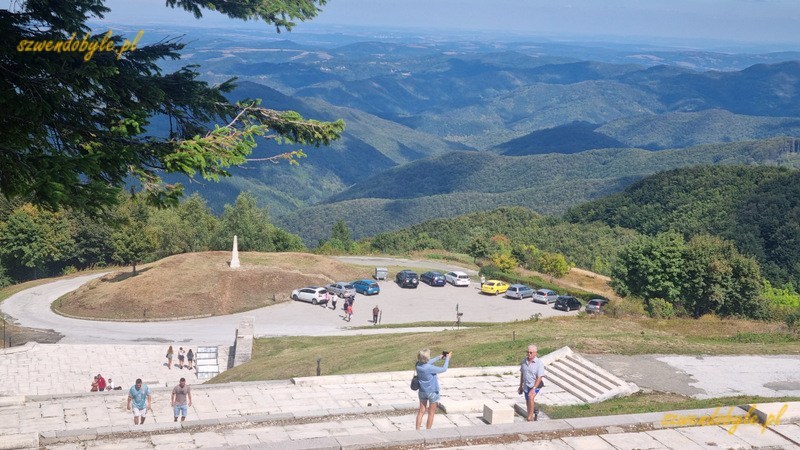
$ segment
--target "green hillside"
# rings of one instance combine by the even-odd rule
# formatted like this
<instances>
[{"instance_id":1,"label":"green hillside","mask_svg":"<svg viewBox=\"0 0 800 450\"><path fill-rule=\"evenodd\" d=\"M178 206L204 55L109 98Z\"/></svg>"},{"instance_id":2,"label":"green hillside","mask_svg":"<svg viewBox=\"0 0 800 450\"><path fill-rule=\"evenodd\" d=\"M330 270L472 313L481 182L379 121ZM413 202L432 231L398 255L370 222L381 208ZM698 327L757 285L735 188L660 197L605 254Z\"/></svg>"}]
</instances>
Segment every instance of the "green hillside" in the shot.
<instances>
[{"instance_id":1,"label":"green hillside","mask_svg":"<svg viewBox=\"0 0 800 450\"><path fill-rule=\"evenodd\" d=\"M595 132L622 142L627 146L658 150L668 148L679 148L709 143L726 142L736 142L746 140L763 139L779 135L800 137L800 119L792 117L765 117L741 115L718 109L712 109L696 112L673 112L656 115L643 115L615 120L597 127Z\"/></svg>"},{"instance_id":2,"label":"green hillside","mask_svg":"<svg viewBox=\"0 0 800 450\"><path fill-rule=\"evenodd\" d=\"M796 287L800 281L800 171L779 167L747 166L701 166L665 172L643 179L617 194L572 208L564 217L574 223L601 222L609 226L630 228L651 236L671 229L689 237L700 234L718 235L735 242L740 251L756 257L763 269L764 275L774 283L781 284L791 281Z\"/></svg>"},{"instance_id":3,"label":"green hillside","mask_svg":"<svg viewBox=\"0 0 800 450\"><path fill-rule=\"evenodd\" d=\"M764 164L800 167L800 147L795 139L772 139L761 141L707 145L654 152L638 149L603 149L569 155L553 154L513 157L474 152L451 153L404 165L358 183L332 198L330 202L309 207L275 218L276 222L302 237L310 246L327 237L335 220L344 220L357 238L406 227L429 219L451 217L473 211L490 210L505 205L525 206L540 213L559 214L578 204L620 191L638 179L656 172L702 164ZM325 220L307 220L323 216Z\"/></svg>"},{"instance_id":4,"label":"green hillside","mask_svg":"<svg viewBox=\"0 0 800 450\"><path fill-rule=\"evenodd\" d=\"M624 148L630 146L596 131L597 125L584 122L574 122L569 124L534 132L499 145L493 149L507 156L518 156L549 153L577 153L588 150L607 148Z\"/></svg>"},{"instance_id":5,"label":"green hillside","mask_svg":"<svg viewBox=\"0 0 800 450\"><path fill-rule=\"evenodd\" d=\"M577 266L603 272L615 262L617 251L637 235L634 231L595 223L589 224L571 223L558 218L542 216L524 207L502 207L495 210L472 213L447 219L434 219L396 231L383 233L369 239L374 250L387 253L401 253L415 250L415 244L421 236L427 236L429 242L437 242L441 248L454 252L466 253L469 245L475 237L488 239L495 235L505 235L516 245L534 245L543 251L560 253Z\"/></svg>"}]
</instances>

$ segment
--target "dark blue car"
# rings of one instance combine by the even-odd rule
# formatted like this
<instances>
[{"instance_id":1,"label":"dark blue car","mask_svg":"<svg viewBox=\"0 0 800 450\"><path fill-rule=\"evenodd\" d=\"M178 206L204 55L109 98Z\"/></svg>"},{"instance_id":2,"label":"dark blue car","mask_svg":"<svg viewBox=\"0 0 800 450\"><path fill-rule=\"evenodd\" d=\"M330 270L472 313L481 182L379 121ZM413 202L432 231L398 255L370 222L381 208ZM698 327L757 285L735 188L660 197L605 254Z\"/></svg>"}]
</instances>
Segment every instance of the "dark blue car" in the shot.
<instances>
[{"instance_id":1,"label":"dark blue car","mask_svg":"<svg viewBox=\"0 0 800 450\"><path fill-rule=\"evenodd\" d=\"M353 281L351 284L353 285L357 293L365 295L372 295L380 293L380 288L378 284L374 280L366 279L361 280Z\"/></svg>"},{"instance_id":2,"label":"dark blue car","mask_svg":"<svg viewBox=\"0 0 800 450\"><path fill-rule=\"evenodd\" d=\"M420 281L428 284L432 286L444 286L446 283L445 278L443 274L436 272L431 271L423 273L420 277Z\"/></svg>"}]
</instances>

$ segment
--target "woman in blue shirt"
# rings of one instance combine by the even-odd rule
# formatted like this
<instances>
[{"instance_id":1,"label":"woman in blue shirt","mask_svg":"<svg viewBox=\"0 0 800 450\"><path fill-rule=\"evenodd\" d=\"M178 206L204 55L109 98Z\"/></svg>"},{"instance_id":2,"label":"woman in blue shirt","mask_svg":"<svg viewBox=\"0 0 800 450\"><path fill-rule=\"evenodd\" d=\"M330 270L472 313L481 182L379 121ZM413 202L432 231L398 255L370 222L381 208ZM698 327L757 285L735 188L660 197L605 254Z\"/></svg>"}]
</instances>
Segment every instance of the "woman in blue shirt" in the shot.
<instances>
[{"instance_id":1,"label":"woman in blue shirt","mask_svg":"<svg viewBox=\"0 0 800 450\"><path fill-rule=\"evenodd\" d=\"M420 386L418 393L420 404L419 410L416 419L416 429L419 430L421 426L423 416L427 409L428 415L426 424L426 428L431 429L440 396L437 374L445 372L448 367L452 352L447 353L443 353L443 356L437 356L432 359L430 357L430 350L426 348L419 351L416 370ZM445 364L441 367L435 366L434 363L445 357Z\"/></svg>"}]
</instances>

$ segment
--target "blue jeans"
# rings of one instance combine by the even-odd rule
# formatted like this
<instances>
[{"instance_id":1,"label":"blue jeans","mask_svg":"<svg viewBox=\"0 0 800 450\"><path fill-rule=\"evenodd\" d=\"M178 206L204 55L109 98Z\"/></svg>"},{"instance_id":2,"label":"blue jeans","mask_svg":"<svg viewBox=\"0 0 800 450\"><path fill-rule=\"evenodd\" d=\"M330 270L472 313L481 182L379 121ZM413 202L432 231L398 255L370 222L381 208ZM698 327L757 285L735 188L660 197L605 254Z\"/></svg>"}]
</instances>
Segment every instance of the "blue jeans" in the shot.
<instances>
[{"instance_id":1,"label":"blue jeans","mask_svg":"<svg viewBox=\"0 0 800 450\"><path fill-rule=\"evenodd\" d=\"M438 392L434 392L426 393L419 389L418 394L419 401L425 403L429 401L432 403L437 403L440 399L440 395Z\"/></svg>"},{"instance_id":2,"label":"blue jeans","mask_svg":"<svg viewBox=\"0 0 800 450\"><path fill-rule=\"evenodd\" d=\"M174 417L177 417L181 415L185 418L188 414L188 406L186 405L176 405L174 408Z\"/></svg>"}]
</instances>

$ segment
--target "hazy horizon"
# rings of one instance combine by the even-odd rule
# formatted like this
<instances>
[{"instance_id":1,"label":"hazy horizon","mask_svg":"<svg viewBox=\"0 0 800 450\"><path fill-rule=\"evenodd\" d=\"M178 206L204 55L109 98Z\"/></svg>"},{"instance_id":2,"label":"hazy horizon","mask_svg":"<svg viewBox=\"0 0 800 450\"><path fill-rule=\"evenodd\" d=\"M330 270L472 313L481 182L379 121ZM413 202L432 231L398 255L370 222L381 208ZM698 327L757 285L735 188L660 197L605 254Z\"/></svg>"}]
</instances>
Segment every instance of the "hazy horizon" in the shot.
<instances>
[{"instance_id":1,"label":"hazy horizon","mask_svg":"<svg viewBox=\"0 0 800 450\"><path fill-rule=\"evenodd\" d=\"M800 0L671 0L668 4L651 0L575 0L565 3L557 3L540 0L497 0L491 3L477 0L440 0L436 2L371 0L333 0L323 7L317 18L305 23L300 22L291 33L284 33L282 37L290 39L292 34L330 32L356 33L369 29L377 33L382 29L437 36L469 36L470 31L480 32L480 36L504 36L508 38L534 38L561 41L588 41L675 45L707 49L734 48L757 48L763 51L800 50L796 29L800 16ZM106 4L111 10L101 22L143 26L159 24L215 28L219 27L260 28L274 34L274 28L261 22L235 20L213 11L203 10L203 18L195 19L189 12L165 7L163 0L141 0L134 2L110 0Z\"/></svg>"}]
</instances>

